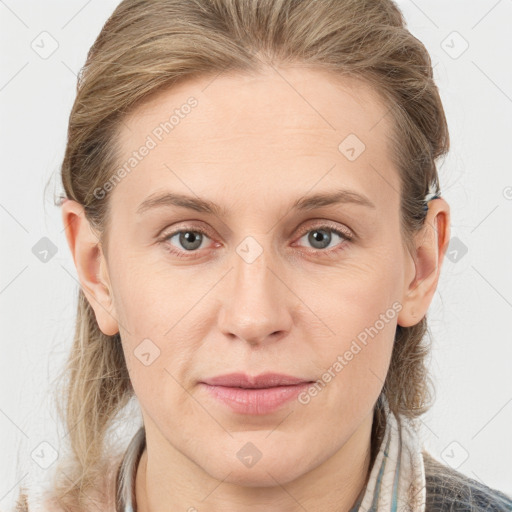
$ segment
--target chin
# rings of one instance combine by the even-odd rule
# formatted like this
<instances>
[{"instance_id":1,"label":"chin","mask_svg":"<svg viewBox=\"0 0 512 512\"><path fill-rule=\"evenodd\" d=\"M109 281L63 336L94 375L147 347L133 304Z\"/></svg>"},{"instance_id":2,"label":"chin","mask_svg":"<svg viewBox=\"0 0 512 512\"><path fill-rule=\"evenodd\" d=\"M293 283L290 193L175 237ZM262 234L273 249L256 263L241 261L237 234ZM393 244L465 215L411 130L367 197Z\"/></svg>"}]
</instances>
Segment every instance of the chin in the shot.
<instances>
[{"instance_id":1,"label":"chin","mask_svg":"<svg viewBox=\"0 0 512 512\"><path fill-rule=\"evenodd\" d=\"M249 442L238 446L233 456L229 456L230 449L209 457L206 465L201 464L204 471L217 480L246 487L273 487L279 484L285 484L301 476L307 469L297 462L305 460L305 454L292 453L288 450L282 453L278 450L266 448L259 451Z\"/></svg>"},{"instance_id":2,"label":"chin","mask_svg":"<svg viewBox=\"0 0 512 512\"><path fill-rule=\"evenodd\" d=\"M264 464L261 460L257 468L227 468L227 473L222 474L218 474L218 466L215 470L215 474L212 476L221 481L235 485L257 488L262 487L274 487L280 484L284 485L300 476L302 473L298 471L296 465L291 464L287 469L282 467L274 468L273 465ZM291 473L293 468L296 473ZM229 473L229 476L225 476Z\"/></svg>"}]
</instances>

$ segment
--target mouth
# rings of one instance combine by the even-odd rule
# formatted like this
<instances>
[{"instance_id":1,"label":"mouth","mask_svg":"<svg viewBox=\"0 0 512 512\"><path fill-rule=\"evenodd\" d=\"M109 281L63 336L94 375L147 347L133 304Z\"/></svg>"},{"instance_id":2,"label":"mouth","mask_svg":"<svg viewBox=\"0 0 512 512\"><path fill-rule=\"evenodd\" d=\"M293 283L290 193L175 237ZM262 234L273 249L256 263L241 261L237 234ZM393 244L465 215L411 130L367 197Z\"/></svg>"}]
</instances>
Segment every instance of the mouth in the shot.
<instances>
[{"instance_id":1,"label":"mouth","mask_svg":"<svg viewBox=\"0 0 512 512\"><path fill-rule=\"evenodd\" d=\"M303 391L309 387L314 381L283 374L267 373L252 377L242 373L233 373L202 380L200 384L219 405L226 406L234 412L239 414L252 415L269 414L276 411L295 398Z\"/></svg>"}]
</instances>

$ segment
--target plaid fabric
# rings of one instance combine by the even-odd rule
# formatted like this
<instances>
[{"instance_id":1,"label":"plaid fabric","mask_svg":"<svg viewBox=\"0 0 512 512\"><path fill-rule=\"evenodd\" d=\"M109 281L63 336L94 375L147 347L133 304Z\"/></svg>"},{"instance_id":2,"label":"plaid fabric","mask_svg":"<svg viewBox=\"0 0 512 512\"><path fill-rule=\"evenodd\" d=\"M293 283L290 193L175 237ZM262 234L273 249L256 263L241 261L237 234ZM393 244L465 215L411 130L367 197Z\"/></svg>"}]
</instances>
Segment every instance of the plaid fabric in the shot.
<instances>
[{"instance_id":1,"label":"plaid fabric","mask_svg":"<svg viewBox=\"0 0 512 512\"><path fill-rule=\"evenodd\" d=\"M384 397L381 397L386 416L386 428L381 445L370 472L368 483L361 493L356 503L350 512L425 512L426 491L424 466L418 436L412 425L404 418L397 418L389 409L387 402Z\"/></svg>"}]
</instances>

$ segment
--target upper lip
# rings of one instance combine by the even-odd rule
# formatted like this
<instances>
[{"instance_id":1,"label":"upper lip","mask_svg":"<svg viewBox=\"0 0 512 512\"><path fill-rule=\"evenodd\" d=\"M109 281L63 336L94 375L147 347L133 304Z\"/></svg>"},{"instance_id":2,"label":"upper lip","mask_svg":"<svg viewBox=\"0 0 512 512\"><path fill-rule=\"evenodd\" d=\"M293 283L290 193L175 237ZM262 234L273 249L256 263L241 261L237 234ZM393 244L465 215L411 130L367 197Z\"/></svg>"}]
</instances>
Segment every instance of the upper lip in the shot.
<instances>
[{"instance_id":1,"label":"upper lip","mask_svg":"<svg viewBox=\"0 0 512 512\"><path fill-rule=\"evenodd\" d=\"M252 376L242 373L232 373L205 379L201 382L211 385L230 387L236 387L252 389L259 388L267 388L280 386L293 385L310 382L306 379L294 377L289 375L270 372L258 375Z\"/></svg>"}]
</instances>

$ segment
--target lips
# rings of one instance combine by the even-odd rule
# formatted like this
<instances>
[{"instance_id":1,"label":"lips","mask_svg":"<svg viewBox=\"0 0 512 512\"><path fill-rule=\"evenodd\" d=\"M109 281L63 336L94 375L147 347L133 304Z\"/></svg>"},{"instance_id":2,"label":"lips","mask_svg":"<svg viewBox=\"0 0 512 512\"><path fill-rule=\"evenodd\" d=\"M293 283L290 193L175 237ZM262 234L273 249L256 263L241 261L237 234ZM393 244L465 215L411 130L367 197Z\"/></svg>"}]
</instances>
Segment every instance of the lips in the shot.
<instances>
[{"instance_id":1,"label":"lips","mask_svg":"<svg viewBox=\"0 0 512 512\"><path fill-rule=\"evenodd\" d=\"M289 386L311 382L309 380L288 375L268 372L260 375L250 376L244 373L235 373L227 374L205 379L202 382L209 385L216 386L221 386L235 388L256 389L271 388L281 386Z\"/></svg>"},{"instance_id":2,"label":"lips","mask_svg":"<svg viewBox=\"0 0 512 512\"><path fill-rule=\"evenodd\" d=\"M232 412L245 415L263 415L275 412L289 403L308 387L313 382L301 378L275 373L266 373L251 377L243 373L233 373L206 379L200 382L200 387L222 407L228 407Z\"/></svg>"}]
</instances>

